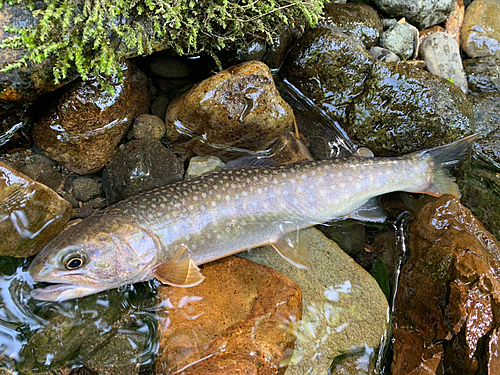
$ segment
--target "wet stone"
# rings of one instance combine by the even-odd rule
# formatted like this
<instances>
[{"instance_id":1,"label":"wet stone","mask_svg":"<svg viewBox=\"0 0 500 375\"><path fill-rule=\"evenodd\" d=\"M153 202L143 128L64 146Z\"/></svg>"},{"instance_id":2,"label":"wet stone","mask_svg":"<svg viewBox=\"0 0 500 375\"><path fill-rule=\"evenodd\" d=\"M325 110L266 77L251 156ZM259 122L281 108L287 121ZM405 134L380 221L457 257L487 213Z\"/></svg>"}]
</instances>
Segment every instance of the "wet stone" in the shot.
<instances>
[{"instance_id":1,"label":"wet stone","mask_svg":"<svg viewBox=\"0 0 500 375\"><path fill-rule=\"evenodd\" d=\"M70 85L61 96L41 119L37 121L33 131L33 139L42 152L66 167L70 171L83 175L94 173L102 169L113 153L120 140L127 131L134 117L146 112L149 106L145 75L129 62L123 72L124 78L122 83L112 83L115 90L115 95L101 89L96 80L78 81Z\"/></svg>"},{"instance_id":2,"label":"wet stone","mask_svg":"<svg viewBox=\"0 0 500 375\"><path fill-rule=\"evenodd\" d=\"M418 31L415 27L408 23L396 23L381 34L379 46L386 49L390 50L404 60L415 58L417 53L418 43Z\"/></svg>"},{"instance_id":3,"label":"wet stone","mask_svg":"<svg viewBox=\"0 0 500 375\"><path fill-rule=\"evenodd\" d=\"M351 34L359 38L367 49L378 44L379 37L383 30L382 23L377 13L373 8L366 4L355 3L341 4L329 3L325 5L323 12L325 18L320 21L319 26L324 27L333 27L345 33Z\"/></svg>"},{"instance_id":4,"label":"wet stone","mask_svg":"<svg viewBox=\"0 0 500 375\"><path fill-rule=\"evenodd\" d=\"M376 59L385 62L389 63L390 62L398 62L401 60L400 57L393 52L387 49L379 47L380 46L375 46L370 48L370 54Z\"/></svg>"},{"instance_id":5,"label":"wet stone","mask_svg":"<svg viewBox=\"0 0 500 375\"><path fill-rule=\"evenodd\" d=\"M474 59L468 59L463 61L463 63L469 86L469 89L474 92L496 92L500 91L500 58L491 57L485 57Z\"/></svg>"},{"instance_id":6,"label":"wet stone","mask_svg":"<svg viewBox=\"0 0 500 375\"><path fill-rule=\"evenodd\" d=\"M84 202L90 201L92 199L98 197L101 193L101 188L97 182L92 178L85 177L81 177L74 180L72 185L73 191L73 196L78 200Z\"/></svg>"},{"instance_id":7,"label":"wet stone","mask_svg":"<svg viewBox=\"0 0 500 375\"><path fill-rule=\"evenodd\" d=\"M61 173L54 168L59 164L53 160L43 155L35 154L27 159L26 164L22 167L20 171L28 176L34 180L43 184L49 187L53 190L56 190L61 184L63 177Z\"/></svg>"},{"instance_id":8,"label":"wet stone","mask_svg":"<svg viewBox=\"0 0 500 375\"><path fill-rule=\"evenodd\" d=\"M294 330L302 314L302 296L299 286L294 281L274 270L237 257L229 257L203 266L202 271L206 279L197 286L190 288L175 288L162 286L158 287L158 297L161 302L162 309L158 311L160 317L158 330L159 340L159 350L156 366L156 374L263 374L283 374L293 352Z\"/></svg>"},{"instance_id":9,"label":"wet stone","mask_svg":"<svg viewBox=\"0 0 500 375\"><path fill-rule=\"evenodd\" d=\"M189 64L187 59L183 58L174 57L163 54L158 54L153 56L149 66L152 73L160 77L169 78L180 78L187 77L191 72L191 67Z\"/></svg>"},{"instance_id":10,"label":"wet stone","mask_svg":"<svg viewBox=\"0 0 500 375\"><path fill-rule=\"evenodd\" d=\"M269 245L237 254L242 257L273 268L297 282L303 292L303 316L296 333L295 350L286 373L287 375L326 374L332 363L336 358L340 364L342 356L364 356L365 348L375 355L388 326L388 306L386 298L375 280L350 257L333 242L329 240L315 228L310 228L301 231L308 246L312 270L302 270L288 263Z\"/></svg>"},{"instance_id":11,"label":"wet stone","mask_svg":"<svg viewBox=\"0 0 500 375\"><path fill-rule=\"evenodd\" d=\"M0 236L2 240L0 246L0 256L28 257L37 253L54 237L64 228L71 215L71 205L49 188L33 180L0 161Z\"/></svg>"},{"instance_id":12,"label":"wet stone","mask_svg":"<svg viewBox=\"0 0 500 375\"><path fill-rule=\"evenodd\" d=\"M376 60L357 43L342 33L323 28L317 28L307 32L298 44L290 53L280 71L281 76L286 79L342 127L353 142L371 150L378 156L395 156L448 143L471 133L471 128L474 122L471 104L459 88L448 81L408 64L388 64Z\"/></svg>"},{"instance_id":13,"label":"wet stone","mask_svg":"<svg viewBox=\"0 0 500 375\"><path fill-rule=\"evenodd\" d=\"M461 43L462 49L469 57L473 58L485 56L495 56L500 59L500 0L476 0L466 9L465 16L461 31Z\"/></svg>"},{"instance_id":14,"label":"wet stone","mask_svg":"<svg viewBox=\"0 0 500 375\"><path fill-rule=\"evenodd\" d=\"M278 69L281 65L284 60L286 55L290 49L304 33L303 28L296 28L289 24L290 25L283 26L278 39L274 41L273 45L268 45L266 48L266 52L262 58L262 60L269 68L274 69Z\"/></svg>"},{"instance_id":15,"label":"wet stone","mask_svg":"<svg viewBox=\"0 0 500 375\"><path fill-rule=\"evenodd\" d=\"M209 173L214 172L224 167L224 163L219 158L212 156L204 156L202 157L196 156L191 158L185 175L185 179L188 179L200 176Z\"/></svg>"},{"instance_id":16,"label":"wet stone","mask_svg":"<svg viewBox=\"0 0 500 375\"><path fill-rule=\"evenodd\" d=\"M373 0L376 7L389 17L394 18L399 18L404 17L409 22L415 25L421 30L440 23L446 19L454 9L456 5L456 0L421 0L408 2L407 0Z\"/></svg>"},{"instance_id":17,"label":"wet stone","mask_svg":"<svg viewBox=\"0 0 500 375\"><path fill-rule=\"evenodd\" d=\"M148 114L142 114L136 118L133 124L132 129L130 133L131 136L137 139L160 139L164 136L166 129L165 125L162 119L156 116Z\"/></svg>"},{"instance_id":18,"label":"wet stone","mask_svg":"<svg viewBox=\"0 0 500 375\"><path fill-rule=\"evenodd\" d=\"M459 373L476 374L487 373L487 368L499 360L489 357L491 352L488 348L497 345L496 333L500 324L500 319L497 315L500 304L500 284L498 271L500 267L500 250L495 239L458 199L446 195L435 201L424 206L410 228L409 258L402 270L395 300L394 329L394 356L391 370L393 374L413 373L426 368L425 373Z\"/></svg>"},{"instance_id":19,"label":"wet stone","mask_svg":"<svg viewBox=\"0 0 500 375\"><path fill-rule=\"evenodd\" d=\"M447 33L437 32L428 36L422 43L420 50L420 54L425 61L427 67L430 72L450 81L460 88L466 94L468 91L468 84L465 75L460 54L459 47L454 38Z\"/></svg>"},{"instance_id":20,"label":"wet stone","mask_svg":"<svg viewBox=\"0 0 500 375\"><path fill-rule=\"evenodd\" d=\"M103 186L109 205L126 198L137 194L140 192L173 183L182 180L184 172L183 163L177 158L173 152L164 147L159 140L146 139L132 141L119 147L103 171Z\"/></svg>"},{"instance_id":21,"label":"wet stone","mask_svg":"<svg viewBox=\"0 0 500 375\"><path fill-rule=\"evenodd\" d=\"M166 111L171 100L161 94L160 96L156 97L152 103L150 107L150 110L153 115L159 117L160 119L164 119L165 117Z\"/></svg>"},{"instance_id":22,"label":"wet stone","mask_svg":"<svg viewBox=\"0 0 500 375\"><path fill-rule=\"evenodd\" d=\"M201 156L214 155L224 160L232 156L242 156L242 152L264 151L271 147L291 125L293 121L293 114L290 107L279 95L268 67L261 62L247 62L227 69L203 81L183 95L175 99L168 108L165 121L167 128L167 138L178 151L189 156L196 155Z\"/></svg>"}]
</instances>

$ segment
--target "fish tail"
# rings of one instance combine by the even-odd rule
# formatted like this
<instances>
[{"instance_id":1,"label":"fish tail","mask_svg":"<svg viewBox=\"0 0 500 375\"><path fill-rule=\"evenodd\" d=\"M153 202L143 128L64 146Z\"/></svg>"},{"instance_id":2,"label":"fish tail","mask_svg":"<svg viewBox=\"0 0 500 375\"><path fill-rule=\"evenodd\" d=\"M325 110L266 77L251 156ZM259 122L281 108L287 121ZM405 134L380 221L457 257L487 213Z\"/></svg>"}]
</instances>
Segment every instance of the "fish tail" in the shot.
<instances>
[{"instance_id":1,"label":"fish tail","mask_svg":"<svg viewBox=\"0 0 500 375\"><path fill-rule=\"evenodd\" d=\"M479 134L474 134L451 143L424 151L420 153L420 156L427 156L431 158L433 167L432 177L431 181L422 192L433 196L440 196L444 194L450 194L459 198L460 194L458 186L455 181L455 179L451 176L451 172L455 167L463 158L473 140L477 138Z\"/></svg>"}]
</instances>

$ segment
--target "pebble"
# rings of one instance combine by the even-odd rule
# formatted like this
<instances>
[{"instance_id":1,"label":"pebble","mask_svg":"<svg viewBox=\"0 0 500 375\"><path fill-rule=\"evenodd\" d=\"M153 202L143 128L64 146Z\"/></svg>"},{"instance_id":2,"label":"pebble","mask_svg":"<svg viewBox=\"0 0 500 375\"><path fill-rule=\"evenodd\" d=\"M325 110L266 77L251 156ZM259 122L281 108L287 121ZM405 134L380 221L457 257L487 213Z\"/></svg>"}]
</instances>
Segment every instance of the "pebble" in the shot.
<instances>
[{"instance_id":1,"label":"pebble","mask_svg":"<svg viewBox=\"0 0 500 375\"><path fill-rule=\"evenodd\" d=\"M185 175L185 179L188 179L200 176L209 173L214 172L224 167L225 164L218 157L212 156L196 156L191 158Z\"/></svg>"},{"instance_id":2,"label":"pebble","mask_svg":"<svg viewBox=\"0 0 500 375\"><path fill-rule=\"evenodd\" d=\"M372 46L369 51L372 56L378 60L389 63L392 62L397 62L401 61L400 57L393 52L387 49L377 46Z\"/></svg>"},{"instance_id":3,"label":"pebble","mask_svg":"<svg viewBox=\"0 0 500 375\"><path fill-rule=\"evenodd\" d=\"M58 164L53 160L49 158L44 155L39 154L35 154L27 159L26 164L21 168L21 172L32 178L32 179L45 185L55 191L60 185L63 179L62 173L57 171L54 169Z\"/></svg>"},{"instance_id":4,"label":"pebble","mask_svg":"<svg viewBox=\"0 0 500 375\"><path fill-rule=\"evenodd\" d=\"M415 58L418 50L418 30L413 26L406 22L404 23L397 23L381 34L380 39L379 46L393 52L404 60Z\"/></svg>"},{"instance_id":5,"label":"pebble","mask_svg":"<svg viewBox=\"0 0 500 375\"><path fill-rule=\"evenodd\" d=\"M473 58L485 56L495 56L500 59L500 0L475 0L466 10L463 24L461 30L461 45L463 50L469 57Z\"/></svg>"},{"instance_id":6,"label":"pebble","mask_svg":"<svg viewBox=\"0 0 500 375\"><path fill-rule=\"evenodd\" d=\"M73 190L73 196L78 200L82 202L86 202L101 195L101 188L97 182L93 178L85 177L81 177L75 179L72 184Z\"/></svg>"},{"instance_id":7,"label":"pebble","mask_svg":"<svg viewBox=\"0 0 500 375\"><path fill-rule=\"evenodd\" d=\"M432 73L450 81L460 88L466 95L468 91L468 86L463 67L458 45L452 35L442 32L437 32L428 36L422 43L420 50L420 54L425 61L428 70Z\"/></svg>"},{"instance_id":8,"label":"pebble","mask_svg":"<svg viewBox=\"0 0 500 375\"><path fill-rule=\"evenodd\" d=\"M139 139L160 139L165 135L166 129L164 121L160 118L156 116L148 114L142 114L136 118L131 129L130 136Z\"/></svg>"}]
</instances>

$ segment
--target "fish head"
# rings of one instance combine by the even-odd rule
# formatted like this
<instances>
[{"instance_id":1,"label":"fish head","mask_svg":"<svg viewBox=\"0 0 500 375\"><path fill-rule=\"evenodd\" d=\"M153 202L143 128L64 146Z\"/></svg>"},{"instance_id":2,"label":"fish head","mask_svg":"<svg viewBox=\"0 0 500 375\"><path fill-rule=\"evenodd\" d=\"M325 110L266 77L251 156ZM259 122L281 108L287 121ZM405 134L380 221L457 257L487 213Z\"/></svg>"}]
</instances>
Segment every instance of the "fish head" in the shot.
<instances>
[{"instance_id":1,"label":"fish head","mask_svg":"<svg viewBox=\"0 0 500 375\"><path fill-rule=\"evenodd\" d=\"M56 237L38 254L30 265L29 272L34 281L54 284L43 288L34 289L30 294L36 299L50 301L61 301L77 298L151 278L151 274L158 251L158 241L148 230L124 217L105 215L97 215L88 218L62 232Z\"/></svg>"}]
</instances>

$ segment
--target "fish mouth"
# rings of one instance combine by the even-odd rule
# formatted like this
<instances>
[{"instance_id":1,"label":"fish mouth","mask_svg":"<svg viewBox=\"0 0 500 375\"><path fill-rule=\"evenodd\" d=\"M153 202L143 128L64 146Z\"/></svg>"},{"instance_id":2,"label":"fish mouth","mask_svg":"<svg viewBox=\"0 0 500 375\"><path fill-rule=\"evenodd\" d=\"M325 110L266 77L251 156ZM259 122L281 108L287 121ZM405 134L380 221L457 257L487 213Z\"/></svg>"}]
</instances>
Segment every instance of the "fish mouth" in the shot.
<instances>
[{"instance_id":1,"label":"fish mouth","mask_svg":"<svg viewBox=\"0 0 500 375\"><path fill-rule=\"evenodd\" d=\"M111 288L107 287L98 287L90 285L70 283L60 283L50 285L40 288L33 289L30 293L34 299L45 301L59 302L82 297L97 293Z\"/></svg>"}]
</instances>

